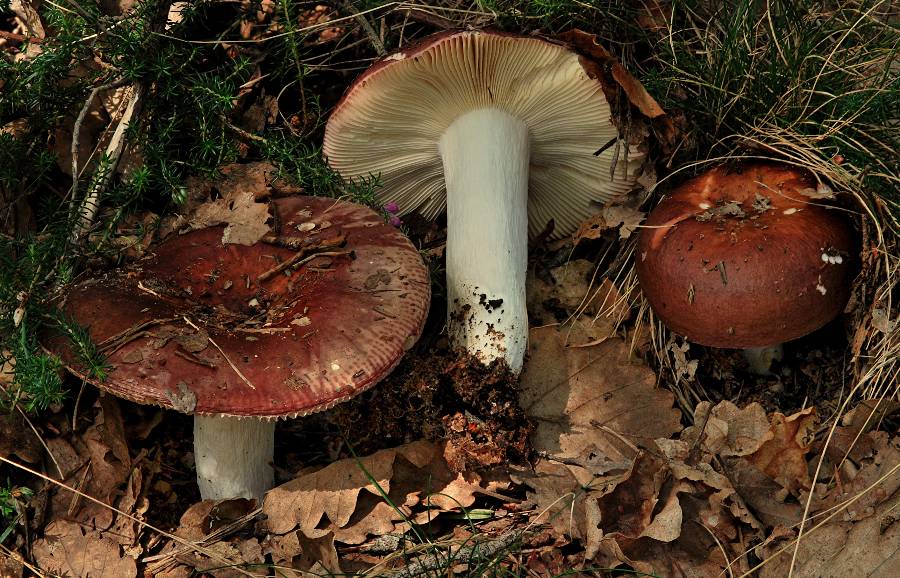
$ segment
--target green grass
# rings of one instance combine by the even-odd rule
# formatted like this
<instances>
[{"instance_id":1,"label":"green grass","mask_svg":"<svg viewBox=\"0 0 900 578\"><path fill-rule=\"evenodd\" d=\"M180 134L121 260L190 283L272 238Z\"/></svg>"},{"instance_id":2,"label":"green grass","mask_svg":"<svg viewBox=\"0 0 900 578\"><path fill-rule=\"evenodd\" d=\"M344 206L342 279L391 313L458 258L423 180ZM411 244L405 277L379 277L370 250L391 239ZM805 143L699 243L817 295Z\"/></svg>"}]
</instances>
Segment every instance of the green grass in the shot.
<instances>
[{"instance_id":1,"label":"green grass","mask_svg":"<svg viewBox=\"0 0 900 578\"><path fill-rule=\"evenodd\" d=\"M672 4L670 29L659 35L655 57L643 67L643 82L667 110L683 112L687 120L683 144L673 162L676 167L695 161L741 155L770 156L843 176L843 182L861 192L862 199L875 194L891 205L897 219L900 164L896 151L900 149L900 77L897 65L900 29L881 13L888 7L888 2L872 1L828 3L801 1L715 3L679 0ZM844 158L841 166L831 161L838 155Z\"/></svg>"}]
</instances>

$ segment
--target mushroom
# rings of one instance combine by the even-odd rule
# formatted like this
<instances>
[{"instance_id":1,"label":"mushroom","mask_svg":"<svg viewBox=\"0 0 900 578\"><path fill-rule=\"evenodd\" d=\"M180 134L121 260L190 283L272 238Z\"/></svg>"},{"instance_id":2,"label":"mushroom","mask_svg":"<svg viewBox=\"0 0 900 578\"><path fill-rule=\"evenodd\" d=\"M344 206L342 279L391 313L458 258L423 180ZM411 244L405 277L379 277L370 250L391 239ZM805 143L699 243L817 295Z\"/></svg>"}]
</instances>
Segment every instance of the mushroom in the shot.
<instances>
[{"instance_id":1,"label":"mushroom","mask_svg":"<svg viewBox=\"0 0 900 578\"><path fill-rule=\"evenodd\" d=\"M392 370L420 335L429 305L430 281L425 264L409 240L372 210L356 204L315 197L289 197L271 201L278 230L250 246L222 244L223 227L208 227L168 238L135 264L72 287L65 296L64 310L86 327L112 367L103 382L86 378L68 341L58 335L44 341L49 350L57 352L72 372L112 394L142 404L152 404L194 415L194 443L197 474L202 499L259 498L271 487L275 421L325 410L373 386Z\"/></svg>"},{"instance_id":2,"label":"mushroom","mask_svg":"<svg viewBox=\"0 0 900 578\"><path fill-rule=\"evenodd\" d=\"M849 299L855 241L849 224L836 209L812 202L806 194L817 187L812 174L789 166L767 163L752 163L730 169L720 165L676 188L650 213L639 236L635 267L642 290L656 315L666 326L693 342L712 347L741 348L755 373L768 374L770 362L781 357L781 343L809 334L839 315Z\"/></svg>"},{"instance_id":3,"label":"mushroom","mask_svg":"<svg viewBox=\"0 0 900 578\"><path fill-rule=\"evenodd\" d=\"M355 81L333 112L325 130L324 151L329 163L346 179L379 175L381 201L397 203L404 214L415 210L432 219L447 210L446 273L451 340L485 363L502 358L515 373L521 369L527 341L525 286L528 235L538 235L552 219L556 238L570 233L602 203L631 189L640 155L634 148L628 158L611 145L619 137L596 67L563 45L539 38L478 31L437 34L372 66Z\"/></svg>"}]
</instances>

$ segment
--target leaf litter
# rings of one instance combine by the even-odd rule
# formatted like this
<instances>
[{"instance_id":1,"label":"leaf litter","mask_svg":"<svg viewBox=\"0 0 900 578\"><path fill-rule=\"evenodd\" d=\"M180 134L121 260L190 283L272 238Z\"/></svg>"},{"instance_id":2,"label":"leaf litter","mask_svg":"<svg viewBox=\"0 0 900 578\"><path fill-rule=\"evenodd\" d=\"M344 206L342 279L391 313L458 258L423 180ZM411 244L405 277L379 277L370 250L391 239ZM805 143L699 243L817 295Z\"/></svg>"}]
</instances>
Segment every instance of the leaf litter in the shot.
<instances>
[{"instance_id":1,"label":"leaf litter","mask_svg":"<svg viewBox=\"0 0 900 578\"><path fill-rule=\"evenodd\" d=\"M457 458L460 437L437 441L416 441L368 455L303 469L292 479L270 491L259 508L245 500L197 503L185 510L175 535L204 545L203 554L169 539L148 539L140 522L55 490L47 507L44 536L34 541L33 556L41 567L60 574L135 576L141 563L160 577L179 578L202 572L217 578L253 574L260 565L274 564L284 576L309 576L377 568L405 572L435 563L428 555L399 560L393 552L419 544L416 532L426 527L470 535L456 519L489 506L478 537L486 546L527 539L534 565L562 569L584 566L623 567L660 576L719 576L728 571L748 572L754 562L770 560L761 570L763 576L782 576L810 488L816 489L797 567L801 576L817 576L822 567L810 557L819 549L854 549L865 541L879 548L877 556L852 564L894 564L896 477L883 480L900 461L896 440L869 427L862 406L836 431L826 456L840 473L836 482L823 476L813 485L811 465L822 444L813 440L818 420L812 407L789 415L766 412L760 404L698 403L693 424L685 428L671 392L658 387L656 374L632 353L610 324L597 344L574 341L571 322L531 329L529 357L519 383L519 404L534 425L529 440L534 461L498 461L470 448L466 458ZM72 485L142 520L149 507L147 486L157 471L144 455L129 452L118 402L102 395L93 408L92 424L77 435L65 430L47 441ZM550 283L531 280L530 295L548 314L592 320L601 309L590 297L594 264L574 261L553 271ZM447 417L447 431L470 431L474 417L461 412ZM178 335L187 351L206 346L198 336ZM602 283L599 296L616 298L616 287ZM836 510L841 515L815 528L816 521ZM556 554L569 543L580 546L576 554ZM448 551L470 555L465 546L452 545ZM853 507L840 508L861 492ZM522 536L524 521L533 531Z\"/></svg>"}]
</instances>

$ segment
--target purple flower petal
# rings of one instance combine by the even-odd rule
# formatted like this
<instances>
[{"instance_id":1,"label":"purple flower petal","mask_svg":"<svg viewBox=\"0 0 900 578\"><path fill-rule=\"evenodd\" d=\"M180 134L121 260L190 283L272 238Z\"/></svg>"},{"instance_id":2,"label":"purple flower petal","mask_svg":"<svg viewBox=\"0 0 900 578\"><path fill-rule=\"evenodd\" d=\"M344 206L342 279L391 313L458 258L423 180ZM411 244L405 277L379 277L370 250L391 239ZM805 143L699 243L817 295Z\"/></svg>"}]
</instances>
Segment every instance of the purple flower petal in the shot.
<instances>
[{"instance_id":1,"label":"purple flower petal","mask_svg":"<svg viewBox=\"0 0 900 578\"><path fill-rule=\"evenodd\" d=\"M390 224L396 227L400 227L401 226L403 222L399 217L395 216L391 216L389 220Z\"/></svg>"},{"instance_id":2,"label":"purple flower petal","mask_svg":"<svg viewBox=\"0 0 900 578\"><path fill-rule=\"evenodd\" d=\"M398 203L392 201L385 204L383 208L386 212L390 214L394 214L398 213L400 209Z\"/></svg>"}]
</instances>

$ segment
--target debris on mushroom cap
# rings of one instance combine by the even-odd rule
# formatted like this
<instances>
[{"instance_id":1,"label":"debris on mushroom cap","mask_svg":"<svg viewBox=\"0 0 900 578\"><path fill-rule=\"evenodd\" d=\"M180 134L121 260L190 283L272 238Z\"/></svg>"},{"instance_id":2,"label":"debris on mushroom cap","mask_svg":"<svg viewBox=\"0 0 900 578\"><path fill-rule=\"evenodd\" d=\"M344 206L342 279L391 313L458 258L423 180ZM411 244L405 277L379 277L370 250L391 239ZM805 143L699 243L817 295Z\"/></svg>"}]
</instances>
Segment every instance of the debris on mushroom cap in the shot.
<instances>
[{"instance_id":1,"label":"debris on mushroom cap","mask_svg":"<svg viewBox=\"0 0 900 578\"><path fill-rule=\"evenodd\" d=\"M222 226L209 227L166 239L135 264L69 289L63 308L88 330L113 368L105 382L95 384L115 395L143 403L206 415L253 416L263 418L293 417L323 410L374 385L395 366L421 333L430 300L430 278L419 254L409 240L371 209L351 203L316 197L290 197L272 201L276 225L271 235L251 246L222 244ZM65 338L55 337L44 341L78 375L77 359Z\"/></svg>"},{"instance_id":2,"label":"debris on mushroom cap","mask_svg":"<svg viewBox=\"0 0 900 578\"><path fill-rule=\"evenodd\" d=\"M812 174L782 165L757 163L733 169L718 167L690 180L671 192L649 215L640 236L636 258L636 269L643 291L657 316L671 329L697 343L717 347L741 348L762 347L805 336L840 314L849 298L856 244L851 228L839 210L811 202L798 191L816 186Z\"/></svg>"},{"instance_id":3,"label":"debris on mushroom cap","mask_svg":"<svg viewBox=\"0 0 900 578\"><path fill-rule=\"evenodd\" d=\"M631 189L643 154L632 145L627 159L618 146L607 146L619 137L602 84L587 61L565 46L536 37L525 37L481 31L440 33L381 61L360 76L336 108L325 130L324 151L331 165L347 179L379 174L383 186L380 190L383 202L396 202L404 214L415 210L431 220L446 209L445 175L438 143L445 130L461 115L479 108L498 108L522 120L529 129L530 151L528 217L530 235L538 235L552 218L555 222L554 238L569 234L602 203Z\"/></svg>"}]
</instances>

